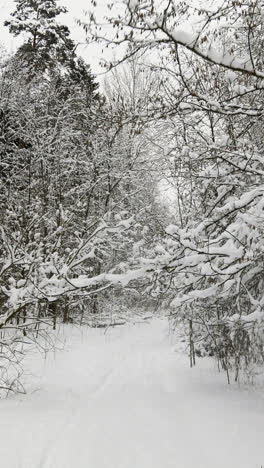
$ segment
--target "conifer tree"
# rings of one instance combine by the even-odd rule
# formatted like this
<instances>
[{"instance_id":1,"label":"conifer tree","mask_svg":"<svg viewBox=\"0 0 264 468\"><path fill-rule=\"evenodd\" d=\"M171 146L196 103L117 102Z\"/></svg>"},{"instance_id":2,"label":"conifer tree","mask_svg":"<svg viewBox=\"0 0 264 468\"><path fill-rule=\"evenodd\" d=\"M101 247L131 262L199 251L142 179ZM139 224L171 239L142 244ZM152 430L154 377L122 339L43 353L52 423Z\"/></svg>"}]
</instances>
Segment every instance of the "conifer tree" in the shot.
<instances>
[{"instance_id":1,"label":"conifer tree","mask_svg":"<svg viewBox=\"0 0 264 468\"><path fill-rule=\"evenodd\" d=\"M56 20L61 13L66 13L67 9L62 6L58 6L56 0L15 0L16 6L15 12L11 13L11 18L3 24L9 28L10 33L16 36L23 34L27 34L27 41L18 49L17 56L23 61L26 66L29 65L36 71L45 71L49 68L55 68L58 64L63 65L70 63L75 55L75 44L70 38L70 32L67 26L59 24Z\"/></svg>"}]
</instances>

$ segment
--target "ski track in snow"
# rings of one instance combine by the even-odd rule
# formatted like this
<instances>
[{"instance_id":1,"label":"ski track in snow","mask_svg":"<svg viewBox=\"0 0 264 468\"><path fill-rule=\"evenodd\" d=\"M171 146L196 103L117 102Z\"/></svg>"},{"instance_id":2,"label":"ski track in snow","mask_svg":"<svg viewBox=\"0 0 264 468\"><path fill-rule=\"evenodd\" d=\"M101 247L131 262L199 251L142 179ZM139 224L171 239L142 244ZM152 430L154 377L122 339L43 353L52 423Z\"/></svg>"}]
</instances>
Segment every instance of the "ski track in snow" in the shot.
<instances>
[{"instance_id":1,"label":"ski track in snow","mask_svg":"<svg viewBox=\"0 0 264 468\"><path fill-rule=\"evenodd\" d=\"M105 334L103 330L87 329L82 335L75 330L65 350L58 354L55 359L49 358L45 364L42 377L32 385L32 393L22 397L14 397L1 401L0 444L0 466L7 468L261 468L264 463L264 397L259 391L235 385L227 386L224 374L218 374L210 360L200 359L195 369L188 369L188 358L174 351L171 339L166 332L167 324L165 320L155 318L150 324L144 323L111 329ZM37 370L38 360L33 358L30 368ZM34 385L39 388L35 392Z\"/></svg>"}]
</instances>

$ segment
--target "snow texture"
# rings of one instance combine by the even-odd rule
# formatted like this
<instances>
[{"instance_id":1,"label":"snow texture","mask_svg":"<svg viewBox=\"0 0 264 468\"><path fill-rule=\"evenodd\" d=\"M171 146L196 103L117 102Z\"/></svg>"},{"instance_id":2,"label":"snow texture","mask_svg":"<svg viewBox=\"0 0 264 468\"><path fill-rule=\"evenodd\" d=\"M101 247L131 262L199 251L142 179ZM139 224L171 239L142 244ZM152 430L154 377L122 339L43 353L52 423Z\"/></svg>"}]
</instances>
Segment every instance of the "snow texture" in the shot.
<instances>
[{"instance_id":1,"label":"snow texture","mask_svg":"<svg viewBox=\"0 0 264 468\"><path fill-rule=\"evenodd\" d=\"M87 329L82 333L74 327L64 351L47 359L43 369L39 370L39 356L31 356L30 368L35 376L31 391L27 396L15 397L1 401L0 450L1 467L9 468L259 468L264 465L263 426L264 402L263 394L255 390L226 385L224 374L218 374L209 359L199 360L197 368L189 369L187 357L175 350L175 345L167 332L167 320L156 319L149 323L132 324L107 330ZM71 328L66 328L68 336ZM32 383L32 374L29 379Z\"/></svg>"}]
</instances>

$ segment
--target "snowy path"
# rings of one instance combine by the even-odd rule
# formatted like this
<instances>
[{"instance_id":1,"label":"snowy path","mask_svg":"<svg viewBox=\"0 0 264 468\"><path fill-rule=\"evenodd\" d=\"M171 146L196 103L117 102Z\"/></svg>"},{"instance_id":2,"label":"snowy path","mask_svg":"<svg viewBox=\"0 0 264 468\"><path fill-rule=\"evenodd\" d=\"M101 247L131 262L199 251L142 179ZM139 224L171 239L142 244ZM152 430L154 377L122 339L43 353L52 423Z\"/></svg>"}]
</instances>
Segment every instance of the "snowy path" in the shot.
<instances>
[{"instance_id":1,"label":"snowy path","mask_svg":"<svg viewBox=\"0 0 264 468\"><path fill-rule=\"evenodd\" d=\"M259 468L264 467L264 396L255 391L247 391L234 386L227 386L224 376L216 374L205 361L200 361L198 369L190 370L186 358L175 353L166 332L166 321L154 319L151 324L132 325L108 331L106 335L101 330L89 330L81 337L76 335L72 342L71 352L64 351L48 361L38 391L23 397L1 401L0 444L0 466L4 468Z\"/></svg>"}]
</instances>

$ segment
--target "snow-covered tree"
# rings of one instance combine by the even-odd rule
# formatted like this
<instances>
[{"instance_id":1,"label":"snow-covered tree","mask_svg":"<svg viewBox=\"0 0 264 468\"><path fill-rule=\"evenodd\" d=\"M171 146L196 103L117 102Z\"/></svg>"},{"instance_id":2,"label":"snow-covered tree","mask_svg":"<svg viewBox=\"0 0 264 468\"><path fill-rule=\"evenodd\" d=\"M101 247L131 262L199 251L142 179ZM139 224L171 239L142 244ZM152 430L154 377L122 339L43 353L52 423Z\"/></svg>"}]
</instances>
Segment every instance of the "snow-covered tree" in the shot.
<instances>
[{"instance_id":1,"label":"snow-covered tree","mask_svg":"<svg viewBox=\"0 0 264 468\"><path fill-rule=\"evenodd\" d=\"M57 18L61 13L66 13L67 9L57 5L57 0L15 0L16 6L15 12L11 13L11 18L4 23L9 29L10 33L16 36L23 34L27 39L17 51L16 56L27 70L28 74L33 74L37 72L43 72L49 69L53 69L61 65L67 64L72 61L75 49L75 44L70 38L70 32L67 26L58 23Z\"/></svg>"},{"instance_id":2,"label":"snow-covered tree","mask_svg":"<svg viewBox=\"0 0 264 468\"><path fill-rule=\"evenodd\" d=\"M167 155L170 172L177 192L177 216L174 223L168 227L165 243L157 250L158 255L152 260L153 270L157 273L156 292L169 291L175 313L199 324L206 336L210 335L211 343L225 368L233 361L237 372L245 364L263 361L263 276L262 272L263 254L263 132L262 127L263 105L263 59L262 55L263 5L261 1L224 1L219 5L212 2L197 8L197 2L184 2L151 0L147 2L124 0L121 9L111 3L107 16L110 32L101 34L102 28L96 21L96 8L90 15L90 23L84 25L89 40L106 41L117 49L115 62L109 63L110 68L136 54L144 53L153 69L163 77L158 97L150 102L157 120L166 119L162 124L166 136L162 139L163 152Z\"/></svg>"}]
</instances>

